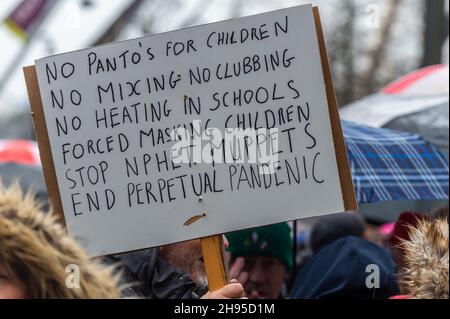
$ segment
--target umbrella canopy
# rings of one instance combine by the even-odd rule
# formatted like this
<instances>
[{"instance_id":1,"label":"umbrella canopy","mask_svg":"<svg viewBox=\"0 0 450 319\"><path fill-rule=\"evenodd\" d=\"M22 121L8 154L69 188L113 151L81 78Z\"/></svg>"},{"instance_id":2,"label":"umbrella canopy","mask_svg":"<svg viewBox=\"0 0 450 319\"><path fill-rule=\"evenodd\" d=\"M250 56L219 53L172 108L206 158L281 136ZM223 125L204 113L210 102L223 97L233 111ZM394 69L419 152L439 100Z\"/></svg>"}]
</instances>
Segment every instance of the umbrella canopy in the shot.
<instances>
[{"instance_id":1,"label":"umbrella canopy","mask_svg":"<svg viewBox=\"0 0 450 319\"><path fill-rule=\"evenodd\" d=\"M40 161L39 150L36 142L28 140L0 140L0 163L13 163L29 165L36 166L40 166Z\"/></svg>"},{"instance_id":2,"label":"umbrella canopy","mask_svg":"<svg viewBox=\"0 0 450 319\"><path fill-rule=\"evenodd\" d=\"M39 200L45 204L47 204L47 192L44 180L42 169L40 165L39 151L36 142L27 140L0 140L0 179L5 186L8 186L13 183L18 182L24 191L30 191L34 192Z\"/></svg>"},{"instance_id":3,"label":"umbrella canopy","mask_svg":"<svg viewBox=\"0 0 450 319\"><path fill-rule=\"evenodd\" d=\"M383 126L383 127L418 134L422 136L423 138L439 148L441 152L445 155L448 160L449 157L449 102L420 111L396 118Z\"/></svg>"},{"instance_id":4,"label":"umbrella canopy","mask_svg":"<svg viewBox=\"0 0 450 319\"><path fill-rule=\"evenodd\" d=\"M345 121L342 122L356 195L359 203L367 203L403 200L447 200L449 189L449 170L447 160L436 148L425 141L418 135L397 131L370 127Z\"/></svg>"},{"instance_id":5,"label":"umbrella canopy","mask_svg":"<svg viewBox=\"0 0 450 319\"><path fill-rule=\"evenodd\" d=\"M5 186L7 187L12 184L18 182L20 186L24 192L31 191L36 195L37 199L46 205L48 204L48 197L45 183L43 173L41 168L36 166L25 165L14 163L0 163L0 179Z\"/></svg>"},{"instance_id":6,"label":"umbrella canopy","mask_svg":"<svg viewBox=\"0 0 450 319\"><path fill-rule=\"evenodd\" d=\"M418 70L409 74L389 85L381 91L350 104L340 109L340 114L342 119L376 127L382 127L394 119L444 104L448 105L449 97L449 65L437 65ZM448 117L447 119L447 130L448 128Z\"/></svg>"},{"instance_id":7,"label":"umbrella canopy","mask_svg":"<svg viewBox=\"0 0 450 319\"><path fill-rule=\"evenodd\" d=\"M29 109L21 108L10 108L0 104L0 140L5 139L34 139L34 132L32 122L32 118Z\"/></svg>"},{"instance_id":8,"label":"umbrella canopy","mask_svg":"<svg viewBox=\"0 0 450 319\"><path fill-rule=\"evenodd\" d=\"M449 100L449 96L423 96L418 97L414 96L389 95L382 93L376 93L341 108L339 111L341 119L375 127L382 127L394 119L413 113L422 111L439 105L448 104Z\"/></svg>"},{"instance_id":9,"label":"umbrella canopy","mask_svg":"<svg viewBox=\"0 0 450 319\"><path fill-rule=\"evenodd\" d=\"M437 65L418 70L403 77L389 85L379 92L362 99L340 109L341 119L377 127L382 127L419 134L427 141L438 147L448 159L449 141L448 137L449 127L448 105L449 101L449 65ZM368 204L360 203L359 210L366 218L374 222L383 223L396 220L402 211L414 211L426 213L442 206L448 205L448 199L443 200L403 200L372 203Z\"/></svg>"},{"instance_id":10,"label":"umbrella canopy","mask_svg":"<svg viewBox=\"0 0 450 319\"><path fill-rule=\"evenodd\" d=\"M415 96L440 95L449 95L449 65L432 65L413 72L395 81L384 88L383 92L387 94L391 94Z\"/></svg>"},{"instance_id":11,"label":"umbrella canopy","mask_svg":"<svg viewBox=\"0 0 450 319\"><path fill-rule=\"evenodd\" d=\"M376 127L382 127L419 134L426 140L439 148L448 159L449 147L449 65L437 65L424 68L407 75L389 85L380 92L346 106L340 110L341 119Z\"/></svg>"}]
</instances>

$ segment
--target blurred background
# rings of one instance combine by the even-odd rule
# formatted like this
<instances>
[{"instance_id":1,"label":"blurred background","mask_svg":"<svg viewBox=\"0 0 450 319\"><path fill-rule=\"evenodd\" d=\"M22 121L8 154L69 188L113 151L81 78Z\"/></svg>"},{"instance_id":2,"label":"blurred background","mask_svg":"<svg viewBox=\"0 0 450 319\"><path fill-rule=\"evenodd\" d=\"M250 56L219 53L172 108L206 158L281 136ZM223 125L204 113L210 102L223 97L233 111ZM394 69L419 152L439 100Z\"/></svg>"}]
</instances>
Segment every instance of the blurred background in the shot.
<instances>
[{"instance_id":1,"label":"blurred background","mask_svg":"<svg viewBox=\"0 0 450 319\"><path fill-rule=\"evenodd\" d=\"M292 0L61 0L2 0L0 6L0 20L4 21L0 27L0 109L2 113L20 108L28 109L26 93L21 67L32 64L34 60L46 56L114 41L132 38L227 19L239 17L311 2L320 7L339 104L343 106L377 91L389 82L420 67L448 62L449 57L448 42L449 24L448 20L449 0L323 0L308 1ZM15 133L1 132L0 138L4 138Z\"/></svg>"}]
</instances>

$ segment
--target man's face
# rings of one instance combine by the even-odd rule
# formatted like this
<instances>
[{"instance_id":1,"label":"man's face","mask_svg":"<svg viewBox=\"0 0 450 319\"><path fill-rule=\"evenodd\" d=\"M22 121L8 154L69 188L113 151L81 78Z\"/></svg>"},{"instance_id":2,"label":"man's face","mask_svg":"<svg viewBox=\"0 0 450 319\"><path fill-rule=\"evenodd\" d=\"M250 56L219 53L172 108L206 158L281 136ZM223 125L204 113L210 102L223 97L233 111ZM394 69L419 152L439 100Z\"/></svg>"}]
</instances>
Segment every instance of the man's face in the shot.
<instances>
[{"instance_id":1,"label":"man's face","mask_svg":"<svg viewBox=\"0 0 450 319\"><path fill-rule=\"evenodd\" d=\"M161 257L175 267L185 272L195 282L198 287L207 285L207 280L203 258L200 239L180 243L164 246L161 248Z\"/></svg>"},{"instance_id":2,"label":"man's face","mask_svg":"<svg viewBox=\"0 0 450 319\"><path fill-rule=\"evenodd\" d=\"M2 265L0 263L0 299L25 299L25 291L18 284L14 282L10 276L6 273L6 271Z\"/></svg>"},{"instance_id":3,"label":"man's face","mask_svg":"<svg viewBox=\"0 0 450 319\"><path fill-rule=\"evenodd\" d=\"M260 256L251 256L245 258L245 264L243 270L248 273L248 279L244 286L245 291L249 299L274 299L279 298L283 285L288 275L285 266L276 258Z\"/></svg>"},{"instance_id":4,"label":"man's face","mask_svg":"<svg viewBox=\"0 0 450 319\"><path fill-rule=\"evenodd\" d=\"M191 279L196 283L197 287L207 286L207 279L200 239L193 240L170 245L162 246L161 253L162 258L172 265L188 274ZM227 249L229 245L227 238L224 235L222 236L224 248Z\"/></svg>"}]
</instances>

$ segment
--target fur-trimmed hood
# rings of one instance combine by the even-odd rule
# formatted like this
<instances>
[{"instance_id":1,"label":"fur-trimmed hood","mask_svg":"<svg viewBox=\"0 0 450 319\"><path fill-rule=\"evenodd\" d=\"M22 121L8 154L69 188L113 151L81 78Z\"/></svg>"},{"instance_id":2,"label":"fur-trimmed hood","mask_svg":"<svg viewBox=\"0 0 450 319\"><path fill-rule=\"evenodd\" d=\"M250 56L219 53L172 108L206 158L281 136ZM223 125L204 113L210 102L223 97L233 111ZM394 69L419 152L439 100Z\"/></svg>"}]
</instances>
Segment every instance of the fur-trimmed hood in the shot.
<instances>
[{"instance_id":1,"label":"fur-trimmed hood","mask_svg":"<svg viewBox=\"0 0 450 319\"><path fill-rule=\"evenodd\" d=\"M407 294L414 298L425 299L432 299L449 298L449 227L447 218L438 218L436 219L424 219L419 221L416 227L410 228L410 240L403 242L405 266L405 271L402 276L401 283L405 288Z\"/></svg>"},{"instance_id":2,"label":"fur-trimmed hood","mask_svg":"<svg viewBox=\"0 0 450 319\"><path fill-rule=\"evenodd\" d=\"M0 263L8 271L23 285L28 298L119 298L118 279L112 275L112 268L107 268L89 257L67 234L64 228L56 222L55 216L52 212L44 213L32 194L24 195L17 184L5 190L0 182ZM71 269L79 270L79 288L76 287L77 273L70 274ZM66 282L70 282L74 278L72 288L68 288Z\"/></svg>"}]
</instances>

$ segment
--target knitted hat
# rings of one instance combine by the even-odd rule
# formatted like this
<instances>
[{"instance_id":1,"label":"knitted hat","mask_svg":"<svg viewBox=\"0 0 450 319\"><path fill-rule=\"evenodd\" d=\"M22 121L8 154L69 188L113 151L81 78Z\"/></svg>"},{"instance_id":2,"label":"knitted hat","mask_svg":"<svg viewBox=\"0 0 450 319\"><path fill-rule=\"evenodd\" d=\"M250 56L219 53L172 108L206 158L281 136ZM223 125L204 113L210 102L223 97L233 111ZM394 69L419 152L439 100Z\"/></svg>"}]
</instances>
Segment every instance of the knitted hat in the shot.
<instances>
[{"instance_id":1,"label":"knitted hat","mask_svg":"<svg viewBox=\"0 0 450 319\"><path fill-rule=\"evenodd\" d=\"M228 250L231 254L233 258L252 256L257 256L274 257L283 263L288 271L291 271L293 266L293 241L291 237L291 229L287 223L282 223L240 231L227 234L226 236L229 242L229 246Z\"/></svg>"},{"instance_id":2,"label":"knitted hat","mask_svg":"<svg viewBox=\"0 0 450 319\"><path fill-rule=\"evenodd\" d=\"M319 217L316 222L311 231L311 236L310 240L312 252L316 252L325 246L341 238L348 236L362 237L364 232L364 222L361 216L354 213L340 213L338 214L328 215Z\"/></svg>"}]
</instances>

